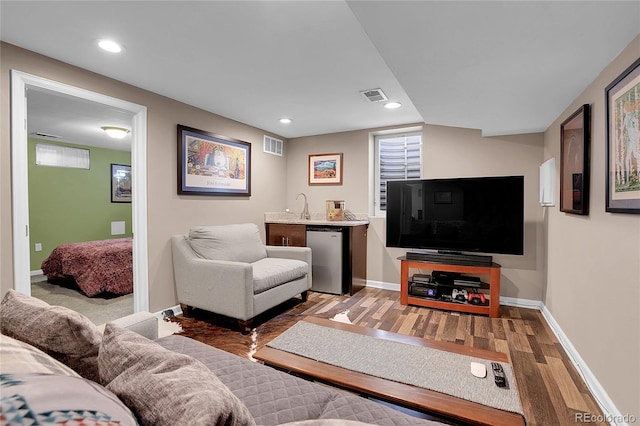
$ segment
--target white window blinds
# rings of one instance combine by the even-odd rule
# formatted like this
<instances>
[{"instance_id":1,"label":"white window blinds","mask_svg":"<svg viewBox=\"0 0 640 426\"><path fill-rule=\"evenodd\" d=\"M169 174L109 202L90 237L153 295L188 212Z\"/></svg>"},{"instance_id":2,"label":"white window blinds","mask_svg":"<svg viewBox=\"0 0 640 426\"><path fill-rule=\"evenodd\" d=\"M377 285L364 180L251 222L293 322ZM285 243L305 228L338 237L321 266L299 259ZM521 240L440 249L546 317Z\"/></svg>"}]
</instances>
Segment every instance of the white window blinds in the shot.
<instances>
[{"instance_id":1,"label":"white window blinds","mask_svg":"<svg viewBox=\"0 0 640 426\"><path fill-rule=\"evenodd\" d=\"M62 167L69 168L90 169L90 151L86 149L75 148L63 146L38 143L36 146L36 165L43 166Z\"/></svg>"},{"instance_id":2,"label":"white window blinds","mask_svg":"<svg viewBox=\"0 0 640 426\"><path fill-rule=\"evenodd\" d=\"M375 137L377 152L377 163L378 169L376 175L377 180L376 185L377 192L376 211L381 212L386 211L386 182L389 180L396 180L419 179L421 176L421 133L413 133L411 134L381 135Z\"/></svg>"}]
</instances>

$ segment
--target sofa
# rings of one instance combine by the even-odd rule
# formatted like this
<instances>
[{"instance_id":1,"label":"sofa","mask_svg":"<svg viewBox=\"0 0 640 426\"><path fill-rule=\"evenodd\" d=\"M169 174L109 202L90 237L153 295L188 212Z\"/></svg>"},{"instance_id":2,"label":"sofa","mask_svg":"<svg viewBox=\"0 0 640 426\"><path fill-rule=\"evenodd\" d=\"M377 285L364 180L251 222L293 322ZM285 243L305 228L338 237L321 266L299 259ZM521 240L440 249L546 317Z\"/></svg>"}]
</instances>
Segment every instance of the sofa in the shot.
<instances>
[{"instance_id":1,"label":"sofa","mask_svg":"<svg viewBox=\"0 0 640 426\"><path fill-rule=\"evenodd\" d=\"M191 308L197 308L236 319L241 330L245 335L250 331L254 317L300 294L304 302L312 283L311 266L311 248L304 247L265 246L262 242L258 226L252 223L226 225L192 227L186 235L174 235L171 240L175 282L178 300L185 316L189 316Z\"/></svg>"},{"instance_id":2,"label":"sofa","mask_svg":"<svg viewBox=\"0 0 640 426\"><path fill-rule=\"evenodd\" d=\"M0 379L2 390L2 413L8 424L44 424L55 421L79 424L140 425L276 425L280 424L316 426L374 424L385 425L437 425L441 423L417 418L350 393L308 381L248 360L182 336L174 335L151 340L157 331L152 314L139 314L121 321L107 324L102 331L81 314L9 290L0 304L0 353L2 360Z\"/></svg>"}]
</instances>

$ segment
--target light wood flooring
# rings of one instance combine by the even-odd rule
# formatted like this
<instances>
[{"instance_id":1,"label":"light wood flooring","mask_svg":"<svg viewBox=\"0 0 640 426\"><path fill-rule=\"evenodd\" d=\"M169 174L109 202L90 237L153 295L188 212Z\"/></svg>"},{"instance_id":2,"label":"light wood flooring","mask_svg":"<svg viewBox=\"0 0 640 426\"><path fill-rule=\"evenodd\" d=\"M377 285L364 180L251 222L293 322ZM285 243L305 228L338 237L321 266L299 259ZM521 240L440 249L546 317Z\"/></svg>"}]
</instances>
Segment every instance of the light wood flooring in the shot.
<instances>
[{"instance_id":1,"label":"light wood flooring","mask_svg":"<svg viewBox=\"0 0 640 426\"><path fill-rule=\"evenodd\" d=\"M251 354L306 315L329 318L348 309L348 316L353 324L501 352L507 354L512 364L518 385L527 424L540 426L580 424L581 413L589 413L594 416L601 416L602 412L555 336L538 310L501 306L501 318L494 318L436 310L422 307L402 306L399 301L399 292L370 288L366 288L350 297L310 292L308 302L291 302L258 318L255 331L252 335L242 336L232 323L206 312L195 310L191 318L180 316L173 318L183 327L183 334L233 353L250 358Z\"/></svg>"}]
</instances>

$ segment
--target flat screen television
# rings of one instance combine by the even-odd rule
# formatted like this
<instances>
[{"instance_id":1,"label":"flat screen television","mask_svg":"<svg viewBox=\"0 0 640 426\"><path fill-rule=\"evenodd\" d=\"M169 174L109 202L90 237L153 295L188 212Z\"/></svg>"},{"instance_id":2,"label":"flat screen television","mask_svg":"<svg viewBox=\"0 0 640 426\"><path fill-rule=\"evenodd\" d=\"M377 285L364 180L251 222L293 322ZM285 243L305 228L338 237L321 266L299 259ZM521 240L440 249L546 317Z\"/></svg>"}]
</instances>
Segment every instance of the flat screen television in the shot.
<instances>
[{"instance_id":1,"label":"flat screen television","mask_svg":"<svg viewBox=\"0 0 640 426\"><path fill-rule=\"evenodd\" d=\"M486 177L391 181L387 181L386 246L419 249L432 249L441 252L475 252L522 255L524 247L524 176L508 176L506 177Z\"/></svg>"}]
</instances>

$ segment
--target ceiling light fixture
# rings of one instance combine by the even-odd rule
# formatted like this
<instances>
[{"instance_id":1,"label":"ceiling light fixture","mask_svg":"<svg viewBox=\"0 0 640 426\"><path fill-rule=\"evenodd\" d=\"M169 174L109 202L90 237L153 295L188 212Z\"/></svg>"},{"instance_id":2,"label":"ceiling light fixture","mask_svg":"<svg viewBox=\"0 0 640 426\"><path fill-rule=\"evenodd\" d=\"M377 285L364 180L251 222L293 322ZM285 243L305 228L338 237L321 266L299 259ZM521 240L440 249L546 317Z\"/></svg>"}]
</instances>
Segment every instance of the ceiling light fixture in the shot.
<instances>
[{"instance_id":1,"label":"ceiling light fixture","mask_svg":"<svg viewBox=\"0 0 640 426\"><path fill-rule=\"evenodd\" d=\"M402 104L398 102L389 102L385 104L384 107L388 109L394 109L398 108L402 106Z\"/></svg>"},{"instance_id":2,"label":"ceiling light fixture","mask_svg":"<svg viewBox=\"0 0 640 426\"><path fill-rule=\"evenodd\" d=\"M104 126L100 128L106 132L109 137L116 139L123 139L129 132L129 130L125 128L112 126Z\"/></svg>"},{"instance_id":3,"label":"ceiling light fixture","mask_svg":"<svg viewBox=\"0 0 640 426\"><path fill-rule=\"evenodd\" d=\"M291 119L287 118L280 118L280 123L285 124L289 124L293 121Z\"/></svg>"},{"instance_id":4,"label":"ceiling light fixture","mask_svg":"<svg viewBox=\"0 0 640 426\"><path fill-rule=\"evenodd\" d=\"M123 49L121 45L116 42L112 40L104 39L98 41L98 46L104 50L113 53L120 53Z\"/></svg>"}]
</instances>

